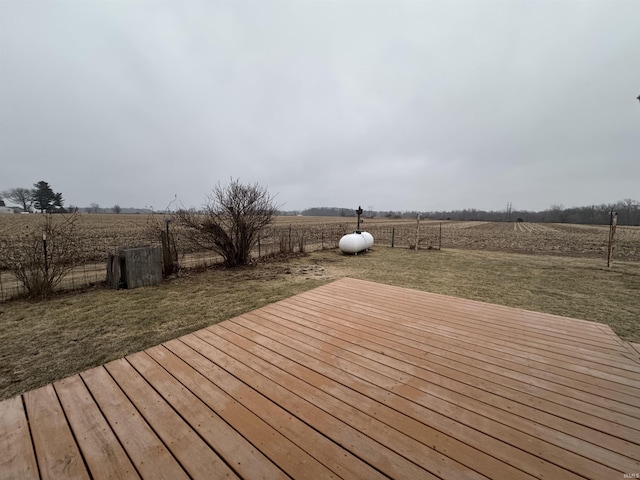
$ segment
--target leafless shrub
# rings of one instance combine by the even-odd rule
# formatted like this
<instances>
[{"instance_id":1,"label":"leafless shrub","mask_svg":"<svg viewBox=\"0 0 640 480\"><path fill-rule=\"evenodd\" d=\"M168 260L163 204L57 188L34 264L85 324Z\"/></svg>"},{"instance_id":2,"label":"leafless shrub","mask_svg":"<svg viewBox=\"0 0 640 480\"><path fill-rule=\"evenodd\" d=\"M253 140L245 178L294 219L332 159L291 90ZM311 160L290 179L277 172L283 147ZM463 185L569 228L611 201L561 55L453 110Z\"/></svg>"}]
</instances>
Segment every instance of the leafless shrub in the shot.
<instances>
[{"instance_id":1,"label":"leafless shrub","mask_svg":"<svg viewBox=\"0 0 640 480\"><path fill-rule=\"evenodd\" d=\"M19 238L12 242L4 241L0 242L0 269L9 270L24 287L29 298L42 299L48 297L66 274L70 272L78 260L76 256L75 234L77 218L77 214L66 216L49 214L44 217L41 227L25 231Z\"/></svg>"},{"instance_id":2,"label":"leafless shrub","mask_svg":"<svg viewBox=\"0 0 640 480\"><path fill-rule=\"evenodd\" d=\"M256 245L261 231L271 223L277 210L277 206L265 187L256 184L250 185L241 184L239 180L233 180L227 185L218 184L210 195L202 213L191 210L180 210L174 214L176 223L185 229L185 235L192 244L200 248L212 250L222 256L224 264L229 267L234 267L248 264L252 250Z\"/></svg>"}]
</instances>

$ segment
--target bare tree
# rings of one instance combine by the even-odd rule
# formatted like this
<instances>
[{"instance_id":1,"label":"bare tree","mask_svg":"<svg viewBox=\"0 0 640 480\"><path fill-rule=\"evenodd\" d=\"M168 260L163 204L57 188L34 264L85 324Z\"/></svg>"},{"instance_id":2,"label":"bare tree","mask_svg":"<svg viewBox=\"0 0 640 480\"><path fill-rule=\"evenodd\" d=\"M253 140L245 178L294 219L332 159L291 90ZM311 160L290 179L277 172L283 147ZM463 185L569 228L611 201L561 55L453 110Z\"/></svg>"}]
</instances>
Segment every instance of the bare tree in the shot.
<instances>
[{"instance_id":1,"label":"bare tree","mask_svg":"<svg viewBox=\"0 0 640 480\"><path fill-rule=\"evenodd\" d=\"M122 210L119 204L115 204L112 208L113 213L116 214L120 214Z\"/></svg>"},{"instance_id":2,"label":"bare tree","mask_svg":"<svg viewBox=\"0 0 640 480\"><path fill-rule=\"evenodd\" d=\"M96 214L100 212L100 205L96 203L91 203L89 208L88 209L88 213L96 213Z\"/></svg>"},{"instance_id":3,"label":"bare tree","mask_svg":"<svg viewBox=\"0 0 640 480\"><path fill-rule=\"evenodd\" d=\"M638 222L638 213L640 205L640 202L629 198L627 198L619 202L619 208L624 211L625 215L625 223L628 225L636 225Z\"/></svg>"},{"instance_id":4,"label":"bare tree","mask_svg":"<svg viewBox=\"0 0 640 480\"><path fill-rule=\"evenodd\" d=\"M1 192L0 195L1 196L21 206L25 212L30 211L33 204L34 198L34 190L32 189L17 187L19 188L14 188Z\"/></svg>"},{"instance_id":5,"label":"bare tree","mask_svg":"<svg viewBox=\"0 0 640 480\"><path fill-rule=\"evenodd\" d=\"M232 180L228 185L218 184L208 198L202 214L192 210L180 210L175 213L176 224L186 227L186 233L191 242L201 248L210 249L221 255L226 266L231 267L245 265L249 262L251 251L257 242L260 231L271 223L278 208L266 188L258 184L248 185L243 184L238 180Z\"/></svg>"}]
</instances>

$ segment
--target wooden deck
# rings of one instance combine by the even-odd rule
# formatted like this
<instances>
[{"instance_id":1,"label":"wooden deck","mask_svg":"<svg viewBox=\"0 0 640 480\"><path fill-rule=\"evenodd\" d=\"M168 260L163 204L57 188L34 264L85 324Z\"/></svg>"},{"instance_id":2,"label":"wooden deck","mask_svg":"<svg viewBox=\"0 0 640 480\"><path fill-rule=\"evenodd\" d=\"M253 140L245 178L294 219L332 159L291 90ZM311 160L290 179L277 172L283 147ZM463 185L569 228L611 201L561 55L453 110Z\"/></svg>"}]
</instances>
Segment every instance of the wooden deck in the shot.
<instances>
[{"instance_id":1,"label":"wooden deck","mask_svg":"<svg viewBox=\"0 0 640 480\"><path fill-rule=\"evenodd\" d=\"M0 479L13 478L206 478L280 478L525 479L623 479L625 474L640 474L640 364L638 352L604 325L350 279L343 279L0 403Z\"/></svg>"}]
</instances>

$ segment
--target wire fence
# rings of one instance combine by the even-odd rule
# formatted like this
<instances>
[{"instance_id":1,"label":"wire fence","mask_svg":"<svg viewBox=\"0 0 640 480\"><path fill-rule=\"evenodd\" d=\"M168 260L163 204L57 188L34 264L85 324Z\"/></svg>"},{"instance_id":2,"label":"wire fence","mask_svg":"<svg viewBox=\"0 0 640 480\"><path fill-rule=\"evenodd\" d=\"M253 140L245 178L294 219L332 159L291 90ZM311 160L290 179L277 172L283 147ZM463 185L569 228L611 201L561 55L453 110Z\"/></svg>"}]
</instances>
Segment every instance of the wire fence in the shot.
<instances>
[{"instance_id":1,"label":"wire fence","mask_svg":"<svg viewBox=\"0 0 640 480\"><path fill-rule=\"evenodd\" d=\"M163 248L161 236L150 234L148 230L135 237L124 237L120 235L103 235L99 237L77 236L74 240L73 264L56 287L57 290L73 290L82 289L103 284L106 280L107 262L110 254L115 254L124 247L149 246ZM340 238L345 234L353 231L353 226L346 223L307 225L277 225L262 230L252 253L253 259L282 254L311 252L320 250L337 248ZM211 250L199 250L193 247L182 232L177 228L170 231L174 258L180 269L203 268L222 262L222 257ZM374 237L378 245L414 247L416 238L416 228L407 226L392 227L372 226L367 229ZM0 302L26 293L25 287L10 270L0 270ZM432 229L423 228L419 236L419 244L421 248L433 248L438 240ZM19 240L2 240L4 249L18 249L23 248Z\"/></svg>"},{"instance_id":2,"label":"wire fence","mask_svg":"<svg viewBox=\"0 0 640 480\"><path fill-rule=\"evenodd\" d=\"M442 222L424 221L391 225L367 224L366 229L375 239L374 247L379 246L417 249L421 250L455 248L594 257L606 255L607 227L575 226L485 222ZM60 290L75 290L104 284L106 280L107 262L110 254L116 254L123 248L142 246L165 247L170 243L171 255L179 269L202 268L221 262L222 258L215 251L196 249L182 230L166 225L159 230L147 229L133 234L120 232L113 235L79 236L73 242L73 263L56 288ZM353 222L345 223L333 223L274 225L262 230L252 253L253 258L337 248L341 236L354 231ZM619 239L616 247L617 257L640 262L640 230L636 227L619 228ZM0 302L26 293L25 288L10 271L0 269ZM6 250L23 248L17 240L0 239L0 246ZM163 235L165 226L171 242L163 242Z\"/></svg>"}]
</instances>

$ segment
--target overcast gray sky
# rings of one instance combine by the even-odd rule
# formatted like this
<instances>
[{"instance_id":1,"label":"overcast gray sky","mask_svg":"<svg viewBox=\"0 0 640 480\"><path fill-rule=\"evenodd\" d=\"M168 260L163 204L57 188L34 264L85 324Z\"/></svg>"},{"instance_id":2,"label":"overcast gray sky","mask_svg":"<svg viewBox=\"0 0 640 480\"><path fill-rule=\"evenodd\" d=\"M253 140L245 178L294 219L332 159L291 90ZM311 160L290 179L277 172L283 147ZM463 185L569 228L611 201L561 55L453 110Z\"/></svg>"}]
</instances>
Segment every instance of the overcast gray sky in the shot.
<instances>
[{"instance_id":1,"label":"overcast gray sky","mask_svg":"<svg viewBox=\"0 0 640 480\"><path fill-rule=\"evenodd\" d=\"M294 1L65 1L0 0L0 191L45 180L64 195L65 204L164 208L177 196L182 205L200 207L213 186L232 177L265 185L287 211L315 206L370 207L379 210L447 210L467 208L502 210L510 201L515 209L543 210L556 203L568 207L612 202L626 198L640 199L640 57L640 1Z\"/></svg>"}]
</instances>

